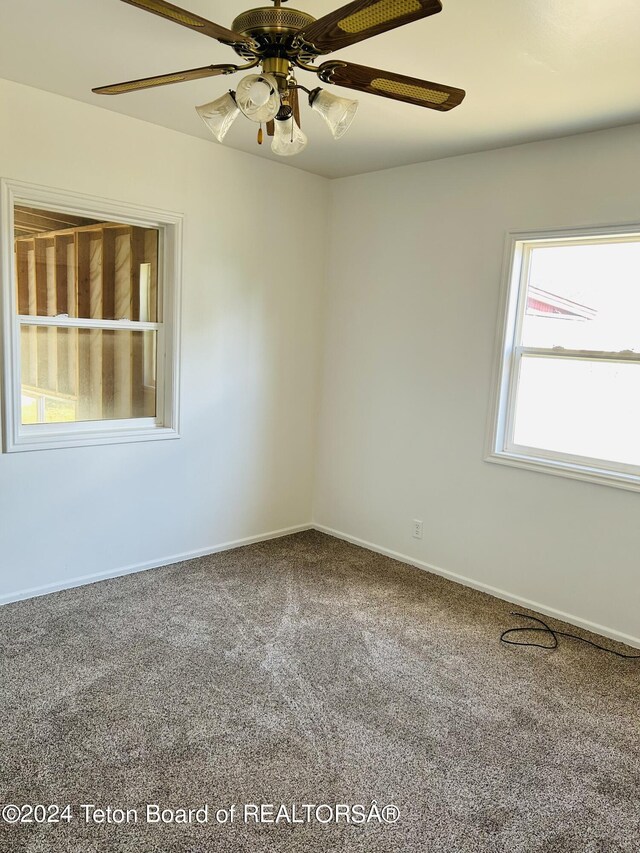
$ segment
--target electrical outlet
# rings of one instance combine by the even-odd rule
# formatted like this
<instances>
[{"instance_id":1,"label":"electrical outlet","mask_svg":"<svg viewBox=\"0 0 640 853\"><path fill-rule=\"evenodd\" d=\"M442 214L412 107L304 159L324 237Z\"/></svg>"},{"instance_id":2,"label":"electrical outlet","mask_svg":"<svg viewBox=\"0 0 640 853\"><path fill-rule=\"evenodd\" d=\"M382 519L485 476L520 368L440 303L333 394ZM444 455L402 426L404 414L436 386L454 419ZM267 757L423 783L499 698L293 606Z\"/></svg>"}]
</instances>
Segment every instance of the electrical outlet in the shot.
<instances>
[{"instance_id":1,"label":"electrical outlet","mask_svg":"<svg viewBox=\"0 0 640 853\"><path fill-rule=\"evenodd\" d=\"M413 519L413 538L419 539L423 539L423 523L421 520L417 520Z\"/></svg>"}]
</instances>

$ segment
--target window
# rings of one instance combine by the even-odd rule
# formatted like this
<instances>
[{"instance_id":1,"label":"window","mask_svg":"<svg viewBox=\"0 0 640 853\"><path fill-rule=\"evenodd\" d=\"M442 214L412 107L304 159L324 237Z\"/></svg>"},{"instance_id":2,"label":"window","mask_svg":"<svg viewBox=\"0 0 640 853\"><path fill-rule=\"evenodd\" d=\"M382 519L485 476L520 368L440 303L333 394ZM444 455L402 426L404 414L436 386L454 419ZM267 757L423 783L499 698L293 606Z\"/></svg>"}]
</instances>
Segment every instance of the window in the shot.
<instances>
[{"instance_id":1,"label":"window","mask_svg":"<svg viewBox=\"0 0 640 853\"><path fill-rule=\"evenodd\" d=\"M508 241L506 292L493 427L486 459L640 490L640 226L622 228L511 235Z\"/></svg>"},{"instance_id":2,"label":"window","mask_svg":"<svg viewBox=\"0 0 640 853\"><path fill-rule=\"evenodd\" d=\"M174 215L2 181L2 268L5 399L4 449L9 451L177 437L177 358L181 217Z\"/></svg>"}]
</instances>

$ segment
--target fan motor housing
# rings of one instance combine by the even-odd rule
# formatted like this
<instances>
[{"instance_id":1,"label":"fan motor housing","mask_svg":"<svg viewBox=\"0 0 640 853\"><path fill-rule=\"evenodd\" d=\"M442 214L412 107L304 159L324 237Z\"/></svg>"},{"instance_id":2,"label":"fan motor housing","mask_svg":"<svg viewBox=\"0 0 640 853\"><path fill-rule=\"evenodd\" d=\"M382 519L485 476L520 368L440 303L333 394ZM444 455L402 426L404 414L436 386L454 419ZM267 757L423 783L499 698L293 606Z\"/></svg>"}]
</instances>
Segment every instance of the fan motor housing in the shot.
<instances>
[{"instance_id":1,"label":"fan motor housing","mask_svg":"<svg viewBox=\"0 0 640 853\"><path fill-rule=\"evenodd\" d=\"M316 19L308 13L291 8L275 7L260 7L243 12L232 22L232 30L251 37L258 43L259 47L258 53L263 56L285 56L289 54L292 42L296 34L302 29L313 23ZM235 51L247 59L255 55L256 51L250 52L242 45L233 45Z\"/></svg>"}]
</instances>

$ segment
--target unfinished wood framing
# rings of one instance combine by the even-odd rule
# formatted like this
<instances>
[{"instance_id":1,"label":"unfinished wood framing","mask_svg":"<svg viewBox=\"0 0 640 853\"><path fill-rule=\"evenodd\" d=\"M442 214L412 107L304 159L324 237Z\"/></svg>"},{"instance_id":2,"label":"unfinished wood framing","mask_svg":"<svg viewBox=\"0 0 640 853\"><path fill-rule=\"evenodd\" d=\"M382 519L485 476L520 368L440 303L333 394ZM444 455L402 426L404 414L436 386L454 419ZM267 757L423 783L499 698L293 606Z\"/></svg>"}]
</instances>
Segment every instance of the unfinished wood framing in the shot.
<instances>
[{"instance_id":1,"label":"unfinished wood framing","mask_svg":"<svg viewBox=\"0 0 640 853\"><path fill-rule=\"evenodd\" d=\"M46 223L64 226L64 216L23 209L15 243L15 264L18 313L24 317L60 318L55 326L40 327L23 323L21 330L22 383L27 393L64 398L75 407L75 421L155 416L156 410L155 370L149 370L149 354L155 351L155 330L133 330L130 324L137 322L155 323L158 319L158 229L82 220L76 227L59 227L54 231L36 232L36 228ZM121 330L98 328L73 328L74 318L99 322L118 320L126 323Z\"/></svg>"}]
</instances>

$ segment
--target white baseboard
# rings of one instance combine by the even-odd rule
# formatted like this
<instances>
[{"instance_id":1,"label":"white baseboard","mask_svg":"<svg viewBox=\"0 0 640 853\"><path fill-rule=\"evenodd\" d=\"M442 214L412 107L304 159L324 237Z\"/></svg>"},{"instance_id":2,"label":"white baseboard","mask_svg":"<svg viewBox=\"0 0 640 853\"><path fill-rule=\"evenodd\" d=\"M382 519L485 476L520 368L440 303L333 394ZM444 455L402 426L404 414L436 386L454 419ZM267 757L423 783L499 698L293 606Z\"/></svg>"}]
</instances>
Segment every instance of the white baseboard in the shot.
<instances>
[{"instance_id":1,"label":"white baseboard","mask_svg":"<svg viewBox=\"0 0 640 853\"><path fill-rule=\"evenodd\" d=\"M0 596L0 606L11 603L89 584L100 581L161 567L212 554L282 537L313 528L311 524L302 524L204 548L115 569L110 569L105 571L61 581L41 586L10 593Z\"/></svg>"},{"instance_id":2,"label":"white baseboard","mask_svg":"<svg viewBox=\"0 0 640 853\"><path fill-rule=\"evenodd\" d=\"M313 523L313 529L394 559L398 561L446 578L460 584L489 594L495 597L551 617L636 648L640 648L640 639L613 629L603 626L534 601L529 600L506 591L441 568L355 537L325 526Z\"/></svg>"},{"instance_id":3,"label":"white baseboard","mask_svg":"<svg viewBox=\"0 0 640 853\"><path fill-rule=\"evenodd\" d=\"M489 594L503 600L560 620L600 635L636 648L640 648L640 639L624 633L556 609L461 575L358 538L320 524L308 523L281 529L241 539L128 566L109 570L10 593L0 596L0 606L35 597L100 581L119 577L265 541L279 538L307 530L313 529L404 563L446 578L460 584Z\"/></svg>"}]
</instances>

